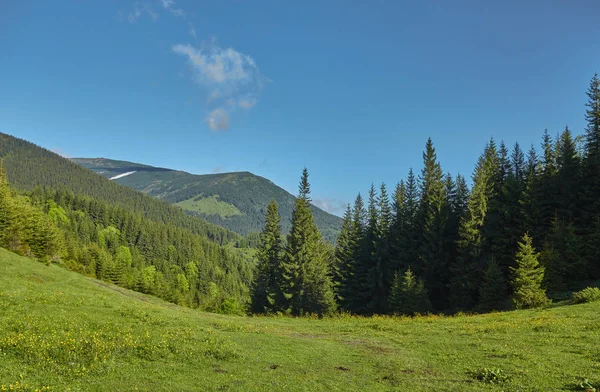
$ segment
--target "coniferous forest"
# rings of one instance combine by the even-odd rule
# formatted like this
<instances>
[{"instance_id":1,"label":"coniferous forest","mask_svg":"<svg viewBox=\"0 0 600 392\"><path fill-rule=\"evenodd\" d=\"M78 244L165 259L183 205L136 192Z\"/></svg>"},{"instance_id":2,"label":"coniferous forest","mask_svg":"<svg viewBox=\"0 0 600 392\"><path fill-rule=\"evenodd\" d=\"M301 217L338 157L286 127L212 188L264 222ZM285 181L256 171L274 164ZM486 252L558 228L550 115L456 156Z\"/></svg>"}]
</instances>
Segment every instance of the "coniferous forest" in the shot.
<instances>
[{"instance_id":1,"label":"coniferous forest","mask_svg":"<svg viewBox=\"0 0 600 392\"><path fill-rule=\"evenodd\" d=\"M587 282L600 278L600 80L596 74L591 80L587 95L585 117L587 124L584 134L576 135L567 127L556 135L544 132L540 147L511 145L491 139L486 145L474 168L470 186L463 176L446 174L437 157L432 139L425 144L422 169L417 173L412 170L390 191L384 183L377 189L373 184L366 198L359 194L345 212L343 226L333 249L323 242L307 207L311 200L307 170L302 175L290 233L286 239L282 239L276 203L269 205L260 246L256 280L252 292L252 311L269 313L280 312L293 314L322 313L338 310L364 315L388 313L409 314L432 312L483 311L537 307L566 292L584 287Z\"/></svg>"},{"instance_id":2,"label":"coniferous forest","mask_svg":"<svg viewBox=\"0 0 600 392\"><path fill-rule=\"evenodd\" d=\"M600 82L595 74L588 89L585 116L588 125L582 135L575 135L568 127L554 136L545 131L539 148L507 144L491 139L482 150L469 183L463 176L444 173L432 140L427 140L420 172L412 171L390 191L385 184L371 188L366 198L359 194L345 212L341 230L334 245L323 238L311 212L309 173L305 168L302 174L288 236L282 236L278 206L273 200L266 210L266 221L254 259L251 252L236 248L247 242L238 235L184 214L181 210L111 182L56 155L21 140L2 135L3 168L0 172L0 246L51 263L57 263L83 274L187 306L228 313L325 314L338 311L364 315L497 310L537 307L582 288L600 276Z\"/></svg>"}]
</instances>

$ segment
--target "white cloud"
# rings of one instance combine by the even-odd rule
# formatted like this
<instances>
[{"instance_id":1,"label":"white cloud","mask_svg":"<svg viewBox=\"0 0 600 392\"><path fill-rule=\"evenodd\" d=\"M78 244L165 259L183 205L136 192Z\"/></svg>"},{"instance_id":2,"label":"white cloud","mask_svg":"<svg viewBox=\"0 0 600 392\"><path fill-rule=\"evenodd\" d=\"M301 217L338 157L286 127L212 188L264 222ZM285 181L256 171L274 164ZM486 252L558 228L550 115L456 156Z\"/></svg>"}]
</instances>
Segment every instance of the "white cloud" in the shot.
<instances>
[{"instance_id":1,"label":"white cloud","mask_svg":"<svg viewBox=\"0 0 600 392\"><path fill-rule=\"evenodd\" d=\"M179 17L184 17L185 15L184 11L181 9L170 9L170 11L174 16Z\"/></svg>"},{"instance_id":2,"label":"white cloud","mask_svg":"<svg viewBox=\"0 0 600 392\"><path fill-rule=\"evenodd\" d=\"M257 104L264 85L268 80L260 72L253 58L234 49L220 47L214 37L210 40L195 46L188 44L177 44L172 46L172 51L186 59L192 71L194 81L200 88L206 99L206 109L208 113L205 120L211 130L215 131L229 129L230 118L236 111L249 110ZM133 11L128 14L127 19L130 23L135 23L141 18L147 15L155 21L159 18L159 14L169 13L175 17L181 18L183 22L187 24L189 36L197 39L197 33L194 25L183 9L177 7L176 0L141 0L134 3Z\"/></svg>"},{"instance_id":3,"label":"white cloud","mask_svg":"<svg viewBox=\"0 0 600 392\"><path fill-rule=\"evenodd\" d=\"M205 120L209 127L213 131L223 131L229 129L229 115L227 111L222 108L218 108L211 111L208 115Z\"/></svg>"},{"instance_id":4,"label":"white cloud","mask_svg":"<svg viewBox=\"0 0 600 392\"><path fill-rule=\"evenodd\" d=\"M136 2L134 6L134 10L128 14L127 19L129 23L135 23L144 13L150 16L153 21L157 20L160 14L156 13L150 4L143 2Z\"/></svg>"},{"instance_id":5,"label":"white cloud","mask_svg":"<svg viewBox=\"0 0 600 392\"><path fill-rule=\"evenodd\" d=\"M239 104L239 106L245 109L249 109L253 107L256 103L256 100L254 99L241 99L238 104Z\"/></svg>"},{"instance_id":6,"label":"white cloud","mask_svg":"<svg viewBox=\"0 0 600 392\"><path fill-rule=\"evenodd\" d=\"M229 128L229 117L239 108L248 110L255 106L259 97L266 79L260 72L255 61L251 57L232 48L221 48L214 39L198 47L187 44L177 44L172 47L173 52L186 58L192 71L193 79L207 97L206 101L211 111L207 117L206 122L212 130L221 130Z\"/></svg>"},{"instance_id":7,"label":"white cloud","mask_svg":"<svg viewBox=\"0 0 600 392\"><path fill-rule=\"evenodd\" d=\"M186 56L189 62L192 66L200 82L221 84L226 83L242 83L251 79L258 71L255 63L252 58L237 51L231 48L224 49L214 45L206 49L198 49L190 45L177 44L172 48L175 53Z\"/></svg>"},{"instance_id":8,"label":"white cloud","mask_svg":"<svg viewBox=\"0 0 600 392\"><path fill-rule=\"evenodd\" d=\"M324 198L318 198L312 201L312 204L321 209L330 213L338 216L342 216L347 206L345 202L332 198L322 197Z\"/></svg>"}]
</instances>

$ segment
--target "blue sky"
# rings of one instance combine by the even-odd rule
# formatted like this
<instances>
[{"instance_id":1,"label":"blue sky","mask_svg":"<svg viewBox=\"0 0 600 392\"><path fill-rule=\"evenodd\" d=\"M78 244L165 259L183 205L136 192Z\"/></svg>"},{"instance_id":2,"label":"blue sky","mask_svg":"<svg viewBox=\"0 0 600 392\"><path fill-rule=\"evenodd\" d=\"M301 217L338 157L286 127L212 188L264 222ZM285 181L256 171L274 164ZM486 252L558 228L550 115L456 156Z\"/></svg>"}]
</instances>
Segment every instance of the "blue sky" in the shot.
<instances>
[{"instance_id":1,"label":"blue sky","mask_svg":"<svg viewBox=\"0 0 600 392\"><path fill-rule=\"evenodd\" d=\"M0 130L72 157L108 157L201 173L247 170L266 177L294 193L303 166L310 168L314 202L336 213L360 191L364 194L371 183L386 182L391 189L411 168L421 169L421 154L427 137L432 137L444 170L469 176L478 155L491 135L510 144L538 145L545 127L554 135L568 124L576 134L583 132L585 92L593 72L600 72L600 4L597 0L463 1L201 1L168 0L128 1L1 1L0 5Z\"/></svg>"}]
</instances>

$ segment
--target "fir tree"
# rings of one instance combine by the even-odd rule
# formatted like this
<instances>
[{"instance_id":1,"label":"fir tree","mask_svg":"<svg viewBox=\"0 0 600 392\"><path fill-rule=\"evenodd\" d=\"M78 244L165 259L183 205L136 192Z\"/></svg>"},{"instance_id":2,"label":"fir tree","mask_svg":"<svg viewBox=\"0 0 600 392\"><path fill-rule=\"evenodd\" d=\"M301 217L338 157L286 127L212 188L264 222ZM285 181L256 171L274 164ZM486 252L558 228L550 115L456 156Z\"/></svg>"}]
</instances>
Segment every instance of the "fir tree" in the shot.
<instances>
[{"instance_id":1,"label":"fir tree","mask_svg":"<svg viewBox=\"0 0 600 392\"><path fill-rule=\"evenodd\" d=\"M570 130L567 126L560 136L557 145L557 206L558 210L556 215L558 219L568 222L574 222L579 218L578 214L581 194L580 183L581 185L581 164L575 141Z\"/></svg>"},{"instance_id":2,"label":"fir tree","mask_svg":"<svg viewBox=\"0 0 600 392\"><path fill-rule=\"evenodd\" d=\"M445 185L443 179L443 173L435 152L432 141L428 139L423 157L424 163L420 179L421 195L419 217L421 228L421 240L419 252L422 265L423 275L426 286L431 289L432 298L434 298L436 307L441 307L443 300L447 297L446 286L449 275L449 268L445 245L446 226L449 218L449 208Z\"/></svg>"},{"instance_id":3,"label":"fir tree","mask_svg":"<svg viewBox=\"0 0 600 392\"><path fill-rule=\"evenodd\" d=\"M352 210L349 203L344 215L340 232L337 238L335 246L335 259L333 271L333 284L335 293L336 301L342 308L347 309L347 300L349 288L349 284L352 280L354 260L354 254L352 246Z\"/></svg>"},{"instance_id":4,"label":"fir tree","mask_svg":"<svg viewBox=\"0 0 600 392\"><path fill-rule=\"evenodd\" d=\"M413 315L421 313L427 313L432 309L426 289L422 281L417 279L409 267L400 280L397 272L395 275L394 282L391 290L389 306L393 313L398 314Z\"/></svg>"},{"instance_id":5,"label":"fir tree","mask_svg":"<svg viewBox=\"0 0 600 392\"><path fill-rule=\"evenodd\" d=\"M401 229L401 236L402 250L400 257L399 269L404 270L410 267L412 271L418 274L422 273L422 268L419 253L421 241L421 236L418 212L419 212L419 193L416 178L412 169L410 169L407 177L405 199L403 214L403 221Z\"/></svg>"},{"instance_id":6,"label":"fir tree","mask_svg":"<svg viewBox=\"0 0 600 392\"><path fill-rule=\"evenodd\" d=\"M588 98L585 118L587 122L585 137L585 157L583 166L585 181L583 185L582 199L583 203L583 216L582 223L584 239L584 255L589 266L589 272L592 278L596 278L600 277L600 247L598 227L600 223L600 182L600 80L596 73L590 82L587 94Z\"/></svg>"},{"instance_id":7,"label":"fir tree","mask_svg":"<svg viewBox=\"0 0 600 392\"><path fill-rule=\"evenodd\" d=\"M281 236L280 219L278 211L278 205L274 199L269 204L267 208L264 227L260 237L260 245L258 249L258 259L256 275L251 294L251 310L255 313L268 313L276 311L283 305L284 299L280 291L282 283L283 285L281 271Z\"/></svg>"},{"instance_id":8,"label":"fir tree","mask_svg":"<svg viewBox=\"0 0 600 392\"><path fill-rule=\"evenodd\" d=\"M285 308L295 315L310 313L324 314L332 311L335 307L330 268L326 250L320 233L314 221L310 206L310 186L308 180L308 170L304 168L299 187L299 194L296 200L291 222L292 226L287 238L282 289L287 300Z\"/></svg>"},{"instance_id":9,"label":"fir tree","mask_svg":"<svg viewBox=\"0 0 600 392\"><path fill-rule=\"evenodd\" d=\"M356 272L360 270L360 263L361 245L363 241L365 230L365 226L366 214L362 197L359 193L356 197L352 211L352 221L349 232L349 252L351 255L352 262L347 272L343 287L343 291L344 300L342 304L345 309L352 312L358 312L361 305L360 292L363 282L360 281L361 274Z\"/></svg>"},{"instance_id":10,"label":"fir tree","mask_svg":"<svg viewBox=\"0 0 600 392\"><path fill-rule=\"evenodd\" d=\"M497 262L492 260L488 265L488 266L484 273L482 283L480 287L479 304L478 308L482 311L502 310L505 306L507 290L507 286L505 277Z\"/></svg>"},{"instance_id":11,"label":"fir tree","mask_svg":"<svg viewBox=\"0 0 600 392\"><path fill-rule=\"evenodd\" d=\"M372 313L377 311L375 308L378 301L378 292L377 249L377 245L381 238L382 234L379 224L379 210L377 201L377 197L374 185L371 185L369 193L369 200L367 214L367 223L364 236L361 241L360 252L358 256L358 262L355 269L355 276L357 280L359 290L358 295L358 306L356 310L361 313Z\"/></svg>"},{"instance_id":12,"label":"fir tree","mask_svg":"<svg viewBox=\"0 0 600 392\"><path fill-rule=\"evenodd\" d=\"M451 269L452 276L450 280L450 301L455 309L468 309L475 306L482 269L485 264L483 251L484 237L483 229L488 209L488 202L492 191L493 177L493 171L496 166L496 154L494 145L488 144L484 152L478 161L473 177L473 186L466 213L460 224L458 247L459 256Z\"/></svg>"},{"instance_id":13,"label":"fir tree","mask_svg":"<svg viewBox=\"0 0 600 392\"><path fill-rule=\"evenodd\" d=\"M378 206L377 227L377 237L375 245L375 260L374 269L371 275L371 279L373 287L373 298L369 306L372 312L377 313L384 313L387 308L388 296L390 287L388 283L392 274L392 270L390 265L389 244L389 232L392 221L392 217L386 185L382 183L377 201Z\"/></svg>"},{"instance_id":14,"label":"fir tree","mask_svg":"<svg viewBox=\"0 0 600 392\"><path fill-rule=\"evenodd\" d=\"M13 201L12 200L11 193L5 173L2 167L2 162L0 159L0 247L8 248L10 247L11 237L14 237L15 231L15 225Z\"/></svg>"},{"instance_id":15,"label":"fir tree","mask_svg":"<svg viewBox=\"0 0 600 392\"><path fill-rule=\"evenodd\" d=\"M526 233L519 244L519 249L515 257L517 267L511 269L512 274L512 278L511 282L514 294L513 301L515 305L518 309L539 307L545 305L548 301L545 291L542 287L545 271L544 267L540 266L538 260L539 256L534 249L532 238Z\"/></svg>"}]
</instances>

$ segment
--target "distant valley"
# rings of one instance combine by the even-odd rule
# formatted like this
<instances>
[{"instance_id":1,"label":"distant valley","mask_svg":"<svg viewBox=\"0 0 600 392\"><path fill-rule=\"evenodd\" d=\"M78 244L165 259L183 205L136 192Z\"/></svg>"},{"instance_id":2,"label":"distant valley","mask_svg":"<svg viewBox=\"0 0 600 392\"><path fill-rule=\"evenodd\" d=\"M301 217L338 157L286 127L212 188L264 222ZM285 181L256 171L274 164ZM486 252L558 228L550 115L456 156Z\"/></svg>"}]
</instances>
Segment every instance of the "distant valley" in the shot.
<instances>
[{"instance_id":1,"label":"distant valley","mask_svg":"<svg viewBox=\"0 0 600 392\"><path fill-rule=\"evenodd\" d=\"M290 230L290 223L295 197L288 192L267 179L248 172L239 172L197 175L175 170L150 166L131 162L99 158L73 158L72 161L122 185L129 187L178 206L191 215L198 216L212 223L217 224L243 235L261 230L264 223L264 213L267 205L271 199L275 199L279 205L283 233ZM339 231L341 224L341 219L312 205L313 214L324 237L333 240Z\"/></svg>"}]
</instances>

